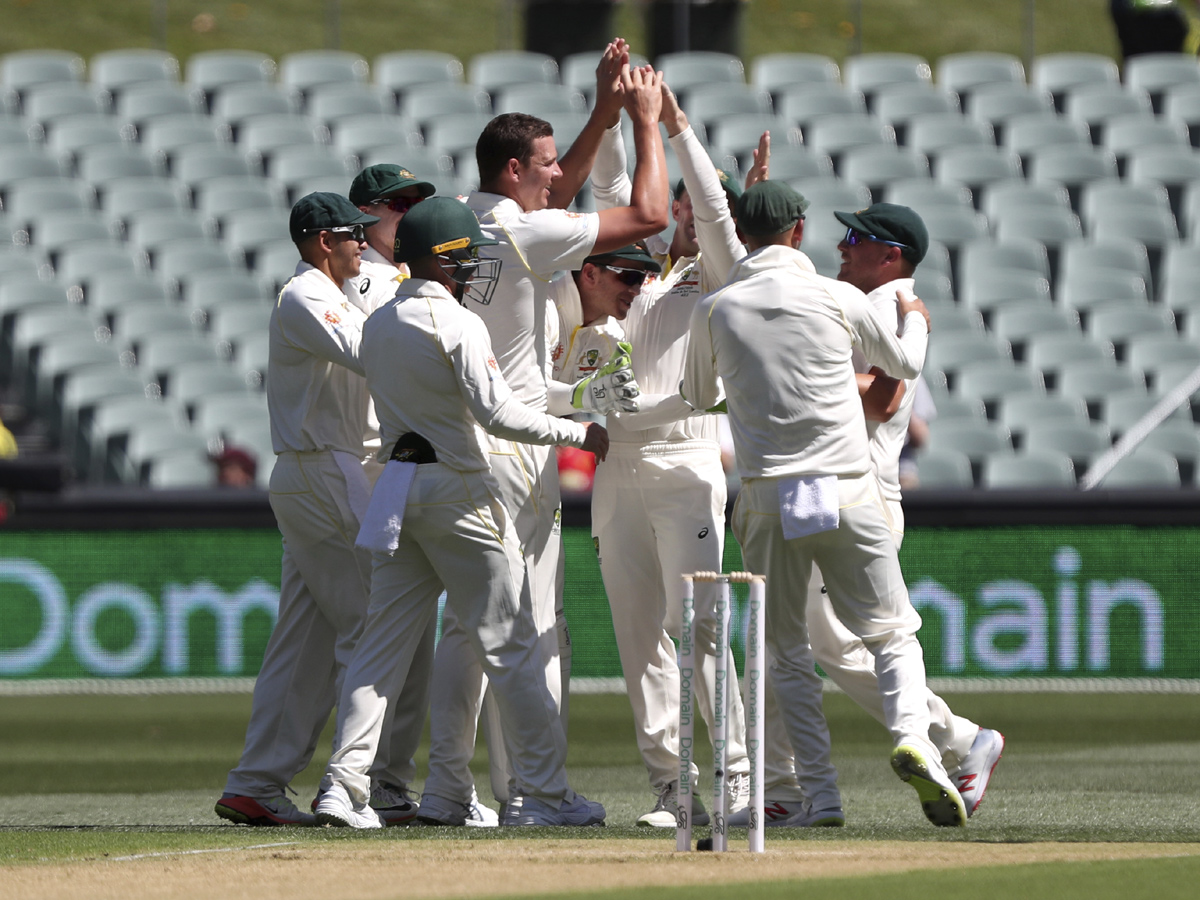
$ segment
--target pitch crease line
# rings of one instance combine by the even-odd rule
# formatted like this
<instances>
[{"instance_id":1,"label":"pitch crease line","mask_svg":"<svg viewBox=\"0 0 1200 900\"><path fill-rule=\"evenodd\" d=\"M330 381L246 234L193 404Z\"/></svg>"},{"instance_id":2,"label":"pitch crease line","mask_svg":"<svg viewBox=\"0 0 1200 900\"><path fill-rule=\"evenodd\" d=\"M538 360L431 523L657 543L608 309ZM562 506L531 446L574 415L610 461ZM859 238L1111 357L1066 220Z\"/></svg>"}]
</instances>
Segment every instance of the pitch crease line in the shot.
<instances>
[{"instance_id":1,"label":"pitch crease line","mask_svg":"<svg viewBox=\"0 0 1200 900\"><path fill-rule=\"evenodd\" d=\"M203 849L140 854L109 858L107 861L128 861L151 858L157 858L187 855L197 855L202 854L236 852L244 850L262 849L296 845L301 842L295 841L244 846L242 847Z\"/></svg>"}]
</instances>

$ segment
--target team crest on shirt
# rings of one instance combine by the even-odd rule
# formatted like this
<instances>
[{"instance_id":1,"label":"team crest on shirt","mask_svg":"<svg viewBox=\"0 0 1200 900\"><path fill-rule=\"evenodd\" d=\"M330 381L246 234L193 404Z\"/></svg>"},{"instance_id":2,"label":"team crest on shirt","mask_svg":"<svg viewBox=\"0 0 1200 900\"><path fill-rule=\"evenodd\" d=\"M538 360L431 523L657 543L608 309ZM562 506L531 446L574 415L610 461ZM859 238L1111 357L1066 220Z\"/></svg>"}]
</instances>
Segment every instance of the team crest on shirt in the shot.
<instances>
[{"instance_id":1,"label":"team crest on shirt","mask_svg":"<svg viewBox=\"0 0 1200 900\"><path fill-rule=\"evenodd\" d=\"M586 351L585 356L586 365L590 367L595 367L599 357L599 351L596 349L590 349Z\"/></svg>"},{"instance_id":2,"label":"team crest on shirt","mask_svg":"<svg viewBox=\"0 0 1200 900\"><path fill-rule=\"evenodd\" d=\"M562 510L561 506L555 510L554 517L554 521L552 529L552 533L557 535L561 533Z\"/></svg>"}]
</instances>

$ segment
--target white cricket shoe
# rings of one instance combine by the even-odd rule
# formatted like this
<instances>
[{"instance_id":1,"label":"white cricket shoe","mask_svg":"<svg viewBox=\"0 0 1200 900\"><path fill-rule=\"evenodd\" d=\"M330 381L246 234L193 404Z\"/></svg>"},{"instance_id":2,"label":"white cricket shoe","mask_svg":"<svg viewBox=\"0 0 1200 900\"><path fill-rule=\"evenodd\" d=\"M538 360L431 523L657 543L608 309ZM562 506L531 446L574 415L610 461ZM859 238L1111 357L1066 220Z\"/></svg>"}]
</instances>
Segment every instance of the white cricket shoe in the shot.
<instances>
[{"instance_id":1,"label":"white cricket shoe","mask_svg":"<svg viewBox=\"0 0 1200 900\"><path fill-rule=\"evenodd\" d=\"M405 824L412 821L418 813L419 796L405 785L395 785L377 781L372 787L369 804L378 814L386 826Z\"/></svg>"},{"instance_id":2,"label":"white cricket shoe","mask_svg":"<svg viewBox=\"0 0 1200 900\"><path fill-rule=\"evenodd\" d=\"M355 804L342 784L335 782L330 788L322 792L318 798L315 817L317 824L327 827L349 827L359 829L371 829L384 827L384 821L376 810L371 807L369 803Z\"/></svg>"},{"instance_id":3,"label":"white cricket shoe","mask_svg":"<svg viewBox=\"0 0 1200 900\"><path fill-rule=\"evenodd\" d=\"M922 741L901 739L893 751L891 757L891 765L896 774L916 790L926 816L934 825L958 827L965 826L967 815L962 798L940 762L922 748Z\"/></svg>"},{"instance_id":4,"label":"white cricket shoe","mask_svg":"<svg viewBox=\"0 0 1200 900\"><path fill-rule=\"evenodd\" d=\"M1005 737L996 730L980 728L978 733L970 749L958 767L948 774L962 797L968 817L972 816L983 799L995 768L1001 758L1005 745Z\"/></svg>"},{"instance_id":5,"label":"white cricket shoe","mask_svg":"<svg viewBox=\"0 0 1200 900\"><path fill-rule=\"evenodd\" d=\"M473 791L470 802L464 804L437 795L423 794L416 818L417 823L431 826L470 827L496 827L499 823L499 816L492 810L481 803Z\"/></svg>"},{"instance_id":6,"label":"white cricket shoe","mask_svg":"<svg viewBox=\"0 0 1200 900\"><path fill-rule=\"evenodd\" d=\"M750 791L750 777L748 773L728 775L726 781L726 821L728 825L729 816L747 809L749 805Z\"/></svg>"},{"instance_id":7,"label":"white cricket shoe","mask_svg":"<svg viewBox=\"0 0 1200 900\"><path fill-rule=\"evenodd\" d=\"M636 825L642 827L672 828L676 826L676 818L678 806L678 781L672 781L660 790L655 806L651 811L638 818ZM692 802L692 825L703 826L710 824L710 818L699 798L693 793Z\"/></svg>"},{"instance_id":8,"label":"white cricket shoe","mask_svg":"<svg viewBox=\"0 0 1200 900\"><path fill-rule=\"evenodd\" d=\"M839 808L813 810L808 800L774 800L770 798L764 798L763 818L765 827L843 827L845 822L844 812ZM729 817L727 821L728 827L749 828L750 809L748 807Z\"/></svg>"},{"instance_id":9,"label":"white cricket shoe","mask_svg":"<svg viewBox=\"0 0 1200 900\"><path fill-rule=\"evenodd\" d=\"M532 796L526 796L510 799L502 825L509 827L515 826L601 826L605 824L605 811L602 805L570 791L557 808Z\"/></svg>"}]
</instances>

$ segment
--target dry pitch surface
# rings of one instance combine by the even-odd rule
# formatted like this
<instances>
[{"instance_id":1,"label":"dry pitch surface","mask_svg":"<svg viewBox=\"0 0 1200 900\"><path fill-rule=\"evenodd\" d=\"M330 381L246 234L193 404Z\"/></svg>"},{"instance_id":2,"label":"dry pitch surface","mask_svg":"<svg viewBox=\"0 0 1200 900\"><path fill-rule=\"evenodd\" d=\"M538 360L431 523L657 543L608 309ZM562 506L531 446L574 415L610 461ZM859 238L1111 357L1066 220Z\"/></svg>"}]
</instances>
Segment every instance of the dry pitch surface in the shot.
<instances>
[{"instance_id":1,"label":"dry pitch surface","mask_svg":"<svg viewBox=\"0 0 1200 900\"><path fill-rule=\"evenodd\" d=\"M219 895L225 900L292 900L297 897L412 898L496 897L612 888L857 876L918 870L1032 863L1163 858L1200 855L1200 845L1163 843L1043 843L1023 844L856 842L839 845L785 842L753 856L742 847L725 854L673 852L670 835L664 834L663 846L649 846L645 840L542 840L534 842L418 841L351 846L262 845L254 849L192 851L0 868L0 882L9 898L87 897L96 900L191 900Z\"/></svg>"}]
</instances>

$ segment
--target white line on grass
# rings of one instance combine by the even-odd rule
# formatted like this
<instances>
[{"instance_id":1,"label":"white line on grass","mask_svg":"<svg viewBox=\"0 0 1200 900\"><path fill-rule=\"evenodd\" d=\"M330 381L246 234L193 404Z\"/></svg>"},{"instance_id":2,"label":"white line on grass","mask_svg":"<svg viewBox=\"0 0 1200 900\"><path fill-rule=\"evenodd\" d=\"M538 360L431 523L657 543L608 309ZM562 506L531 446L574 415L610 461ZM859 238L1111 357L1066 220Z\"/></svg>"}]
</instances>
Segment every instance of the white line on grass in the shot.
<instances>
[{"instance_id":1,"label":"white line on grass","mask_svg":"<svg viewBox=\"0 0 1200 900\"><path fill-rule=\"evenodd\" d=\"M301 843L297 841L272 843L239 847L187 850L139 854L116 857L110 857L105 861L127 861L151 858L171 857L173 856L236 852L246 850L271 848L295 845Z\"/></svg>"}]
</instances>

